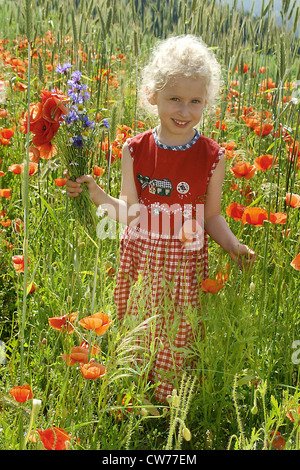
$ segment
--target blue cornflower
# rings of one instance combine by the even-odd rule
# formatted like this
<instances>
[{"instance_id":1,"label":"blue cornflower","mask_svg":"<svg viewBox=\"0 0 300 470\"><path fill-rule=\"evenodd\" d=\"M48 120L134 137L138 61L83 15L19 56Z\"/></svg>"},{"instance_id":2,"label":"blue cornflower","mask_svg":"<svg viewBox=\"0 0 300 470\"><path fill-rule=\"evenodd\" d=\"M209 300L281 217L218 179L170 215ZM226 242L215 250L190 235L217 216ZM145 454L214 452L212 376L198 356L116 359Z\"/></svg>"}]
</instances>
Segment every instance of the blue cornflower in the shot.
<instances>
[{"instance_id":1,"label":"blue cornflower","mask_svg":"<svg viewBox=\"0 0 300 470\"><path fill-rule=\"evenodd\" d=\"M73 90L75 89L69 89L67 93L68 95L72 100L74 104L82 104L83 102L83 100L78 93Z\"/></svg>"},{"instance_id":2,"label":"blue cornflower","mask_svg":"<svg viewBox=\"0 0 300 470\"><path fill-rule=\"evenodd\" d=\"M81 135L77 136L73 136L71 139L71 143L76 147L79 148L83 146L83 139Z\"/></svg>"},{"instance_id":3,"label":"blue cornflower","mask_svg":"<svg viewBox=\"0 0 300 470\"><path fill-rule=\"evenodd\" d=\"M109 122L107 118L104 118L103 120L103 124L108 130L109 128Z\"/></svg>"},{"instance_id":4,"label":"blue cornflower","mask_svg":"<svg viewBox=\"0 0 300 470\"><path fill-rule=\"evenodd\" d=\"M83 126L83 127L88 128L92 128L90 129L94 128L95 124L95 122L94 121L90 121L88 118L88 116L82 116L81 119Z\"/></svg>"},{"instance_id":5,"label":"blue cornflower","mask_svg":"<svg viewBox=\"0 0 300 470\"><path fill-rule=\"evenodd\" d=\"M79 82L81 78L82 74L80 71L75 71L71 74L71 78L76 82Z\"/></svg>"},{"instance_id":6,"label":"blue cornflower","mask_svg":"<svg viewBox=\"0 0 300 470\"><path fill-rule=\"evenodd\" d=\"M71 64L67 62L67 63L62 64L64 65L59 64L56 69L57 72L60 73L66 73L68 69L72 67L72 65Z\"/></svg>"},{"instance_id":7,"label":"blue cornflower","mask_svg":"<svg viewBox=\"0 0 300 470\"><path fill-rule=\"evenodd\" d=\"M73 122L77 121L79 118L79 117L75 110L71 109L67 115L64 118L68 125L69 125Z\"/></svg>"}]
</instances>

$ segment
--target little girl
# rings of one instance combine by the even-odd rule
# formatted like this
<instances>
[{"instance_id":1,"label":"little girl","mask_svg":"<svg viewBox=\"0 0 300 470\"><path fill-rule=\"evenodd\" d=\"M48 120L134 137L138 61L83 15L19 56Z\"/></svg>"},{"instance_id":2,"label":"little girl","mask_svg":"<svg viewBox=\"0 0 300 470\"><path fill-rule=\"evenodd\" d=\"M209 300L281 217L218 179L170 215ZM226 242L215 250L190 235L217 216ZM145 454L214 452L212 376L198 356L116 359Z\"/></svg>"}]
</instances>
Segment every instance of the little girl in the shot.
<instances>
[{"instance_id":1,"label":"little girl","mask_svg":"<svg viewBox=\"0 0 300 470\"><path fill-rule=\"evenodd\" d=\"M153 336L157 349L151 368L149 379L156 384L156 399L163 403L176 386L184 365L184 355L181 349L187 347L192 338L192 327L187 318L187 312L195 311L199 317L200 330L200 280L208 277L208 235L220 245L241 268L253 262L257 255L245 245L240 243L231 231L221 213L221 197L225 168L224 150L214 141L199 134L196 129L205 107L213 104L219 91L220 83L220 67L214 56L199 38L190 35L168 38L158 44L148 65L143 71L141 93L144 104L156 110L159 120L158 126L127 140L122 151L122 185L119 199L106 195L91 176L84 175L75 182L67 180L67 190L70 197L77 197L82 190L80 184L86 182L92 200L96 206L101 205L107 212L108 216L126 225L120 244L120 266L115 289L115 300L118 317L130 324L131 320L141 315L143 319L153 316L157 319Z\"/></svg>"}]
</instances>

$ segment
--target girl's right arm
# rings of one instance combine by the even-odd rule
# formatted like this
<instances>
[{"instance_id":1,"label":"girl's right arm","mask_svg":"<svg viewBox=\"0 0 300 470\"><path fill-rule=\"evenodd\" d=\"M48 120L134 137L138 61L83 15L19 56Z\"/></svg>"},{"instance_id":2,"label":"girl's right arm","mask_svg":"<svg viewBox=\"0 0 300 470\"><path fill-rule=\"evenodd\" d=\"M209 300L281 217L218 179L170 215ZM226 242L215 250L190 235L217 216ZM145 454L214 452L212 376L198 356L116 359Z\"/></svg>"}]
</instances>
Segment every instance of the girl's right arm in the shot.
<instances>
[{"instance_id":1,"label":"girl's right arm","mask_svg":"<svg viewBox=\"0 0 300 470\"><path fill-rule=\"evenodd\" d=\"M88 175L83 175L77 178L75 182L68 179L66 183L67 191L69 197L77 197L82 191L81 184L86 183L92 202L98 207L100 204L107 213L108 217L117 221L125 225L135 225L139 216L139 202L134 178L133 167L133 161L130 154L127 143L125 143L122 152L122 176L121 193L119 198L115 198L105 193L105 191L99 187L92 176Z\"/></svg>"}]
</instances>

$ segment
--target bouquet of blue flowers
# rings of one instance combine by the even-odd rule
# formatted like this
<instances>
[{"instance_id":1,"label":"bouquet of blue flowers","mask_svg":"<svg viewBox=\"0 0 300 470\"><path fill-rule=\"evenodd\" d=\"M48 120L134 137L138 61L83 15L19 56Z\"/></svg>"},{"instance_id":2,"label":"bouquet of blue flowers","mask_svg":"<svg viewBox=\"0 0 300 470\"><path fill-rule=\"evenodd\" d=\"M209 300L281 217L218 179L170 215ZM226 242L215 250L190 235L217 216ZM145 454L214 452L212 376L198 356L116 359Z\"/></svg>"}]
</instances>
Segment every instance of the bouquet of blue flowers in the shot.
<instances>
[{"instance_id":1,"label":"bouquet of blue flowers","mask_svg":"<svg viewBox=\"0 0 300 470\"><path fill-rule=\"evenodd\" d=\"M93 157L96 151L97 139L97 131L95 121L90 120L87 109L90 103L90 95L87 85L83 83L81 71L70 72L71 64L66 63L57 67L57 72L64 75L67 79L68 91L67 89L68 102L66 106L69 112L63 116L59 131L56 135L55 141L60 158L69 174L71 179L75 181L77 177L86 174L91 174ZM80 197L72 199L71 203L73 208L75 219L90 231L95 231L97 221L95 209L90 199L87 188L84 186ZM104 124L107 127L106 121Z\"/></svg>"}]
</instances>

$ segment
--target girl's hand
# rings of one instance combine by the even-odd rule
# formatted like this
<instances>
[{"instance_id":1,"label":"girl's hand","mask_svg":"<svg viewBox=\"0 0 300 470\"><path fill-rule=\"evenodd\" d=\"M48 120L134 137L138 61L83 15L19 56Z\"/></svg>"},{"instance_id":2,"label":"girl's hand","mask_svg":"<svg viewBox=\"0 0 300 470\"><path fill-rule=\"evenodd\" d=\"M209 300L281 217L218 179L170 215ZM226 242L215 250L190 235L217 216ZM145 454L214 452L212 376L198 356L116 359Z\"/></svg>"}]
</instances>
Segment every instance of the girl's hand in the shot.
<instances>
[{"instance_id":1,"label":"girl's hand","mask_svg":"<svg viewBox=\"0 0 300 470\"><path fill-rule=\"evenodd\" d=\"M257 257L257 254L246 245L242 244L237 244L233 249L229 251L229 254L231 258L235 261L241 270L251 268Z\"/></svg>"},{"instance_id":2,"label":"girl's hand","mask_svg":"<svg viewBox=\"0 0 300 470\"><path fill-rule=\"evenodd\" d=\"M66 179L67 177L66 185L67 193L69 197L77 197L82 191L81 183L86 183L87 188L89 192L92 202L96 203L97 199L97 195L100 189L96 183L93 177L89 175L83 175L78 178L74 181L71 180L69 175L68 170L65 170L63 174Z\"/></svg>"}]
</instances>

